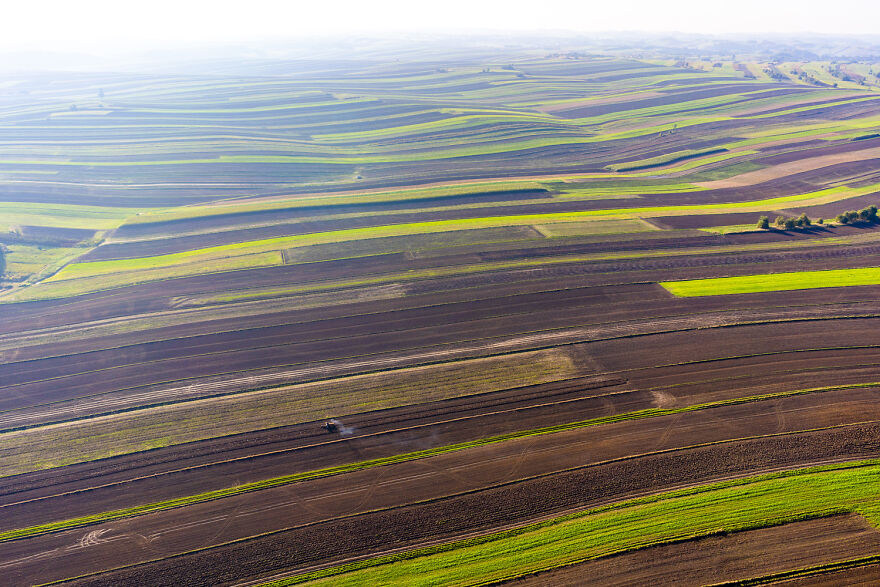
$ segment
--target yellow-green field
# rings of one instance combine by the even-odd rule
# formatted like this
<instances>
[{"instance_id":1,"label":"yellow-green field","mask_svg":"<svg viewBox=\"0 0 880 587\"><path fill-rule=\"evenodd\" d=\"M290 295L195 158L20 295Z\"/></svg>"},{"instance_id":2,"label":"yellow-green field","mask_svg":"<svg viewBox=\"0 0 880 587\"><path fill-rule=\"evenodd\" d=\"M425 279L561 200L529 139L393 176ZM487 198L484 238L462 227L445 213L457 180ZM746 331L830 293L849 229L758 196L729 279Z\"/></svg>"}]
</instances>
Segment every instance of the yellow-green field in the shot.
<instances>
[{"instance_id":1,"label":"yellow-green field","mask_svg":"<svg viewBox=\"0 0 880 587\"><path fill-rule=\"evenodd\" d=\"M686 297L724 295L778 291L875 285L880 284L880 267L862 267L858 268L766 274L679 281L661 282L662 286L675 296Z\"/></svg>"}]
</instances>

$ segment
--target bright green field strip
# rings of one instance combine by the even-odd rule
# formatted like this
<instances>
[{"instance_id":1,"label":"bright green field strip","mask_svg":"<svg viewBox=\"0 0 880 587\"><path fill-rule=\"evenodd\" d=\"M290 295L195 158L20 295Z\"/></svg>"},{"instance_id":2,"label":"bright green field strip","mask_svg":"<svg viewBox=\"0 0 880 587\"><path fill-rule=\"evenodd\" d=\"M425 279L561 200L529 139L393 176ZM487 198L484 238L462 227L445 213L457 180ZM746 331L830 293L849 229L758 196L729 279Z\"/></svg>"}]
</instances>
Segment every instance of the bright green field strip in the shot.
<instances>
[{"instance_id":1,"label":"bright green field strip","mask_svg":"<svg viewBox=\"0 0 880 587\"><path fill-rule=\"evenodd\" d=\"M443 231L525 225L538 225L581 221L590 218L616 217L620 219L632 219L641 216L657 216L677 214L774 209L782 204L815 204L832 202L876 191L876 185L856 189L843 186L807 194L775 198L750 202L689 206L671 206L599 210L559 213L493 217L425 222L342 230L236 243L172 254L134 259L77 263L69 265L50 280L55 281L130 271L168 267L195 261L235 256L235 251L245 254L258 253L281 248L392 236L402 236Z\"/></svg>"},{"instance_id":2,"label":"bright green field strip","mask_svg":"<svg viewBox=\"0 0 880 587\"><path fill-rule=\"evenodd\" d=\"M810 468L706 485L623 502L496 534L353 563L264 584L279 587L312 581L316 584L351 585L468 585L494 583L535 572L640 548L726 532L741 531L843 513L860 513L877 525L872 508L880 498L880 467L875 460L857 463Z\"/></svg>"},{"instance_id":3,"label":"bright green field strip","mask_svg":"<svg viewBox=\"0 0 880 587\"><path fill-rule=\"evenodd\" d=\"M687 297L735 294L837 287L875 285L880 284L880 267L862 267L858 268L766 274L666 282L660 284L671 293L680 297Z\"/></svg>"},{"instance_id":4,"label":"bright green field strip","mask_svg":"<svg viewBox=\"0 0 880 587\"><path fill-rule=\"evenodd\" d=\"M411 461L462 450L511 440L624 421L657 417L708 409L826 391L872 387L878 383L826 387L777 393L718 401L671 409L651 408L623 414L511 433L418 451L293 474L184 497L29 527L0 532L0 542L12 540L166 510L302 481L335 475L376 467Z\"/></svg>"}]
</instances>

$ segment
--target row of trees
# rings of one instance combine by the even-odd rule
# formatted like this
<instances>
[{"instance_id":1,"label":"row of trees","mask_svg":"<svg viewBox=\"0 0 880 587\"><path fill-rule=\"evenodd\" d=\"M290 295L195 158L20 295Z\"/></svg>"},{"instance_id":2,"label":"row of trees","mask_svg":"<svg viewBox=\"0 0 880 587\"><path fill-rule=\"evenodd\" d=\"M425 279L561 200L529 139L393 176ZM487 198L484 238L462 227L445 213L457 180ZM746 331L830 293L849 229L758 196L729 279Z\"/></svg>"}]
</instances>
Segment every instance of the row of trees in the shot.
<instances>
[{"instance_id":1,"label":"row of trees","mask_svg":"<svg viewBox=\"0 0 880 587\"><path fill-rule=\"evenodd\" d=\"M807 227L813 225L811 220L805 213L796 218L778 216L775 220L774 225L787 230L791 230L797 228ZM770 224L768 216L761 216L758 221L756 226L760 229L770 229ZM821 218L817 220L817 224L821 224L825 221Z\"/></svg>"},{"instance_id":2,"label":"row of trees","mask_svg":"<svg viewBox=\"0 0 880 587\"><path fill-rule=\"evenodd\" d=\"M6 260L5 251L3 245L0 245L0 278L1 280L6 271Z\"/></svg>"},{"instance_id":3,"label":"row of trees","mask_svg":"<svg viewBox=\"0 0 880 587\"><path fill-rule=\"evenodd\" d=\"M858 211L853 210L842 213L835 218L836 222L841 224L862 223L876 223L880 222L880 217L878 217L878 206L871 205ZM775 219L774 225L787 230L808 227L814 223L810 219L805 213L796 218L790 218L779 216ZM760 229L770 229L770 222L768 216L761 216L755 226ZM820 218L816 220L816 224L823 224L824 220Z\"/></svg>"}]
</instances>

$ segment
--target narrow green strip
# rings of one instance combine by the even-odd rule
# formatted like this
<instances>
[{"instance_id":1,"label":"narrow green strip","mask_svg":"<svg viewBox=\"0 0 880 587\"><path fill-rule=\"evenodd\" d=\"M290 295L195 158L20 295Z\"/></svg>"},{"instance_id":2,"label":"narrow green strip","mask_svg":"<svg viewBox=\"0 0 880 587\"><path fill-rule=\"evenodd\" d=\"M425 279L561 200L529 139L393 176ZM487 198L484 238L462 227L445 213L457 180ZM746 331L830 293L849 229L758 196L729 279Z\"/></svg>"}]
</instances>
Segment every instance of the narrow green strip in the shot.
<instances>
[{"instance_id":1,"label":"narrow green strip","mask_svg":"<svg viewBox=\"0 0 880 587\"><path fill-rule=\"evenodd\" d=\"M730 277L663 282L659 284L671 293L679 297L707 296L823 288L874 285L880 284L880 267L865 267L858 268L751 275Z\"/></svg>"}]
</instances>

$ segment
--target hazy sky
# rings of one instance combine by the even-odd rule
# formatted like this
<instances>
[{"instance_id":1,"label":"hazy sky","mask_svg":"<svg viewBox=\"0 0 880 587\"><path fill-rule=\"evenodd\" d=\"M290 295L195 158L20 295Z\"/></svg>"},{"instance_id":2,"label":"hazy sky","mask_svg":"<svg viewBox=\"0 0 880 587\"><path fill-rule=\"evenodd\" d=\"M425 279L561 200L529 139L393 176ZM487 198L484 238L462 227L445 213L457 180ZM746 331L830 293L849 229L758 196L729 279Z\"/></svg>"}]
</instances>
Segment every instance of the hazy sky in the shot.
<instances>
[{"instance_id":1,"label":"hazy sky","mask_svg":"<svg viewBox=\"0 0 880 587\"><path fill-rule=\"evenodd\" d=\"M803 32L880 34L880 0L699 0L537 0L95 0L6 0L0 22L0 46L33 49L55 49L65 46L104 46L107 41L124 45L167 42L194 43L319 35L353 32L472 29L519 30L560 29L586 31L648 30L711 33L748 32Z\"/></svg>"}]
</instances>

